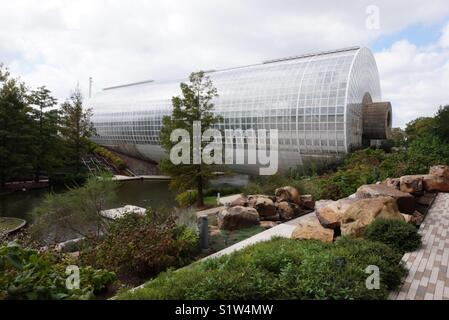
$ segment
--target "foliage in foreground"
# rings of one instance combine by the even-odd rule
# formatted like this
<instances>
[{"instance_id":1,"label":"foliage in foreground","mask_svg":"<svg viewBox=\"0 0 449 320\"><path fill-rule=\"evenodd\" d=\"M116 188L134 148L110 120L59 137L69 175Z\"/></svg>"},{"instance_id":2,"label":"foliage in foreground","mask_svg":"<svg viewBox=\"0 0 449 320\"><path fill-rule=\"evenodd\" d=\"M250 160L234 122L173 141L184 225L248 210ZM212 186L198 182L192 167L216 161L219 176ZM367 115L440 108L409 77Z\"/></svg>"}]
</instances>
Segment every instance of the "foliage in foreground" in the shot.
<instances>
[{"instance_id":1,"label":"foliage in foreground","mask_svg":"<svg viewBox=\"0 0 449 320\"><path fill-rule=\"evenodd\" d=\"M377 219L366 228L364 234L364 238L373 241L378 241L387 244L399 252L404 253L414 251L421 246L421 236L418 232L418 229L414 226L403 221L388 219L381 219Z\"/></svg>"},{"instance_id":2,"label":"foliage in foreground","mask_svg":"<svg viewBox=\"0 0 449 320\"><path fill-rule=\"evenodd\" d=\"M59 194L48 194L40 206L33 210L34 222L30 230L34 239L39 240L45 239L48 244L57 243L66 239L63 238L67 232L71 232L78 237L82 236L91 239L96 239L101 235L105 228L105 220L100 214L111 202L115 197L118 184L112 180L110 176L105 175L98 177L90 177L83 186L75 188L69 188L66 192Z\"/></svg>"},{"instance_id":3,"label":"foliage in foreground","mask_svg":"<svg viewBox=\"0 0 449 320\"><path fill-rule=\"evenodd\" d=\"M80 257L84 264L108 269L114 271L121 276L136 277L140 278L152 276L171 267L181 267L192 261L198 248L198 236L195 230L177 222L176 217L172 214L166 214L148 210L145 216L130 214L111 223L104 238L100 240L97 246L90 250L83 250Z\"/></svg>"},{"instance_id":4,"label":"foliage in foreground","mask_svg":"<svg viewBox=\"0 0 449 320\"><path fill-rule=\"evenodd\" d=\"M332 245L314 241L302 241L278 238L267 242L259 243L229 255L197 263L190 267L163 273L140 289L130 292L124 292L117 297L121 299L271 299L385 299L389 291L397 288L407 272L401 262L401 255L385 244L359 239L342 239ZM380 288L376 290L367 290L365 282L369 274L364 271L370 265L377 265L380 270Z\"/></svg>"},{"instance_id":5,"label":"foliage in foreground","mask_svg":"<svg viewBox=\"0 0 449 320\"><path fill-rule=\"evenodd\" d=\"M35 250L24 248L14 242L8 244L0 247L0 299L28 300L33 299L89 299L94 298L95 294L101 291L109 284L115 281L115 274L106 270L97 270L90 267L80 267L80 289L69 290L66 286L66 280L68 276L66 273L66 268L70 263L66 261L56 254L52 252L39 253Z\"/></svg>"}]
</instances>

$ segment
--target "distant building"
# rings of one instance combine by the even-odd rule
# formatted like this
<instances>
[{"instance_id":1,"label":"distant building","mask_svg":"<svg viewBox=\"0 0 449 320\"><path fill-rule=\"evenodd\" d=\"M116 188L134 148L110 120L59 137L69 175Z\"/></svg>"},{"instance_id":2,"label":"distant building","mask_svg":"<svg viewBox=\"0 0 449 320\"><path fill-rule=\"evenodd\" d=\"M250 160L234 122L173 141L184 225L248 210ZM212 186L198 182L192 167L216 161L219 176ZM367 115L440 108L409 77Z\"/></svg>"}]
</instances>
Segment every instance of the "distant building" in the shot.
<instances>
[{"instance_id":1,"label":"distant building","mask_svg":"<svg viewBox=\"0 0 449 320\"><path fill-rule=\"evenodd\" d=\"M353 149L362 146L364 139L368 144L370 139L385 139L390 133L392 116L389 102L382 102L378 71L374 57L369 49L356 47L309 54L268 61L253 65L208 72L220 96L214 101L216 112L223 116L224 120L219 129L279 129L279 169L284 170L294 167L319 166L329 162ZM162 117L171 113L171 97L181 94L179 84L188 80L183 79L176 81L149 81L107 88L86 102L94 111L93 121L98 135L92 139L101 145L113 148L131 156L158 161L166 155L158 143ZM247 165L233 168L239 171L251 173L256 171L254 166Z\"/></svg>"}]
</instances>

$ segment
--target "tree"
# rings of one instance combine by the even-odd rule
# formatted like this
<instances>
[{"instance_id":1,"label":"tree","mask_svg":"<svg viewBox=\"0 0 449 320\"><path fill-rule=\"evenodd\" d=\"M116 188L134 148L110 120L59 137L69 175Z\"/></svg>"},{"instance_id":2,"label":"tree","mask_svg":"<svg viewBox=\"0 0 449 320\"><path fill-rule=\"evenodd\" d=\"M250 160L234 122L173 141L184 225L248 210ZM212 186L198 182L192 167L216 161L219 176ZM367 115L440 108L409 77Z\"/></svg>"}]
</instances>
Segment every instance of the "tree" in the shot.
<instances>
[{"instance_id":1,"label":"tree","mask_svg":"<svg viewBox=\"0 0 449 320\"><path fill-rule=\"evenodd\" d=\"M435 123L435 128L436 132L435 133L448 143L449 141L449 105L444 106L443 108L441 105L434 119Z\"/></svg>"},{"instance_id":2,"label":"tree","mask_svg":"<svg viewBox=\"0 0 449 320\"><path fill-rule=\"evenodd\" d=\"M222 116L218 116L213 113L214 105L211 100L219 95L210 78L201 71L190 75L188 84L181 82L182 97L178 96L172 98L173 111L171 115L163 117L163 124L160 137L161 144L168 154L176 142L171 141L170 137L173 130L178 129L185 129L193 136L193 125L194 121L201 121L201 134L222 120ZM173 178L170 183L171 188L184 191L195 186L198 192L197 205L203 207L203 189L205 185L212 176L214 169L214 165L198 164L193 164L193 142L190 146L190 164L173 164L170 160L166 159L162 160L160 166L164 173L169 175ZM201 147L204 147L205 142L201 142Z\"/></svg>"},{"instance_id":3,"label":"tree","mask_svg":"<svg viewBox=\"0 0 449 320\"><path fill-rule=\"evenodd\" d=\"M36 90L31 92L30 99L31 104L34 106L33 113L34 127L34 141L32 146L34 149L32 162L34 171L35 181L38 182L42 170L44 170L48 173L53 171L55 167L61 164L61 152L62 145L61 138L59 134L60 124L60 111L56 109L46 111L46 109L52 108L57 104L57 100L51 96L50 92L44 85Z\"/></svg>"},{"instance_id":4,"label":"tree","mask_svg":"<svg viewBox=\"0 0 449 320\"><path fill-rule=\"evenodd\" d=\"M31 233L34 239L39 241L45 238L46 242L51 243L57 243L64 240L65 236L68 232L73 233L77 236L81 236L93 241L97 240L105 230L106 226L105 218L101 215L101 211L107 209L110 204L114 201L118 184L107 175L102 175L99 177L90 176L84 186L71 188L66 192L59 194L50 193L38 207L32 211L34 224L31 227Z\"/></svg>"},{"instance_id":5,"label":"tree","mask_svg":"<svg viewBox=\"0 0 449 320\"><path fill-rule=\"evenodd\" d=\"M0 179L1 187L5 187L7 180L24 174L30 169L29 160L30 147L32 138L32 123L30 115L32 109L29 105L28 100L27 89L25 85L17 79L11 78L9 72L0 65Z\"/></svg>"},{"instance_id":6,"label":"tree","mask_svg":"<svg viewBox=\"0 0 449 320\"><path fill-rule=\"evenodd\" d=\"M83 97L78 87L72 92L72 94L68 100L62 104L61 108L62 116L62 126L61 131L69 149L69 154L72 159L74 159L76 174L80 174L81 162L81 157L87 153L89 144L88 143L88 139L95 131L92 123L90 119L92 115L92 109L83 109Z\"/></svg>"},{"instance_id":7,"label":"tree","mask_svg":"<svg viewBox=\"0 0 449 320\"><path fill-rule=\"evenodd\" d=\"M413 141L415 139L425 134L434 134L435 128L435 123L434 118L430 117L420 117L416 119L411 121L406 125L405 132L407 136L407 142Z\"/></svg>"}]
</instances>

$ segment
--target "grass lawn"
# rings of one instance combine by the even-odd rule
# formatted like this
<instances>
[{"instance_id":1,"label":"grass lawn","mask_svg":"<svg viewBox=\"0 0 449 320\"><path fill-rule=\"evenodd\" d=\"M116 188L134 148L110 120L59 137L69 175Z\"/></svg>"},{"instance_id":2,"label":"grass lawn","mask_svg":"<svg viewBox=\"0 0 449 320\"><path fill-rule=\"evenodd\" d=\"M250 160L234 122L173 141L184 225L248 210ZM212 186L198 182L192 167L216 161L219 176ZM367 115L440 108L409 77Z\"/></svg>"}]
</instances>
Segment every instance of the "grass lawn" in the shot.
<instances>
[{"instance_id":1,"label":"grass lawn","mask_svg":"<svg viewBox=\"0 0 449 320\"><path fill-rule=\"evenodd\" d=\"M121 292L116 298L121 299L185 299L189 300L230 299L238 300L261 299L364 299L386 299L390 291L398 288L407 272L401 260L402 255L385 244L361 239L342 238L335 243L327 244L311 240L297 240L281 238L275 238L270 241L260 242L236 252L216 258L209 259L175 271L171 270L163 273L137 290ZM366 284L367 276L366 268L373 265L378 266L380 271L379 288L372 291Z\"/></svg>"},{"instance_id":2,"label":"grass lawn","mask_svg":"<svg viewBox=\"0 0 449 320\"><path fill-rule=\"evenodd\" d=\"M214 196L206 196L208 197L204 197L204 205L214 207L218 206L217 203L217 198Z\"/></svg>"}]
</instances>

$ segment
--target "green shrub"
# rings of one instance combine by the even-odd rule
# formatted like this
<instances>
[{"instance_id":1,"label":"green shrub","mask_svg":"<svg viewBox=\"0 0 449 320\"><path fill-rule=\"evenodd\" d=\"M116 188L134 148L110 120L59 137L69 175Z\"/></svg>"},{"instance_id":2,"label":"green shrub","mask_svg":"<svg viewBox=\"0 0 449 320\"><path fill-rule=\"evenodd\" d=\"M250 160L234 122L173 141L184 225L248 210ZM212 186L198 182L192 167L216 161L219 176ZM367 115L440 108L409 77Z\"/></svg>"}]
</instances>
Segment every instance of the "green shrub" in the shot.
<instances>
[{"instance_id":1,"label":"green shrub","mask_svg":"<svg viewBox=\"0 0 449 320\"><path fill-rule=\"evenodd\" d=\"M118 275L142 278L154 275L170 267L179 267L191 262L195 256L198 246L198 236L195 231L177 223L174 216L148 210L145 216L130 214L111 223L105 236L95 248L81 252L81 261L85 264L109 269L115 271Z\"/></svg>"},{"instance_id":2,"label":"green shrub","mask_svg":"<svg viewBox=\"0 0 449 320\"><path fill-rule=\"evenodd\" d=\"M117 169L122 170L126 169L127 165L125 161L105 148L99 146L94 149L94 153L95 152L103 157L109 161L117 167Z\"/></svg>"},{"instance_id":3,"label":"green shrub","mask_svg":"<svg viewBox=\"0 0 449 320\"><path fill-rule=\"evenodd\" d=\"M378 241L387 244L399 252L402 253L413 251L417 249L421 246L421 237L416 227L403 221L378 218L366 228L364 232L364 238L373 241Z\"/></svg>"},{"instance_id":4,"label":"green shrub","mask_svg":"<svg viewBox=\"0 0 449 320\"><path fill-rule=\"evenodd\" d=\"M143 288L130 292L122 292L117 298L125 299L271 299L385 299L390 291L397 288L406 272L401 260L401 255L385 244L359 239L342 239L333 244L326 244L315 241L301 241L277 238L270 241L258 243L237 252L217 258L210 259L176 271L167 271L145 284ZM377 265L380 270L380 288L376 290L367 290L365 282L368 276L365 269L370 265Z\"/></svg>"},{"instance_id":5,"label":"green shrub","mask_svg":"<svg viewBox=\"0 0 449 320\"><path fill-rule=\"evenodd\" d=\"M198 191L196 190L187 190L177 195L175 199L179 206L182 207L186 207L194 205L197 201L198 195Z\"/></svg>"},{"instance_id":6,"label":"green shrub","mask_svg":"<svg viewBox=\"0 0 449 320\"><path fill-rule=\"evenodd\" d=\"M49 252L39 253L35 250L25 248L14 242L12 242L4 246L0 247L0 299L89 299L94 298L95 293L99 292L104 289L106 285L115 281L115 274L106 270L97 270L91 267L80 267L80 288L72 290L67 289L66 284L66 267L70 264L53 252Z\"/></svg>"},{"instance_id":7,"label":"green shrub","mask_svg":"<svg viewBox=\"0 0 449 320\"><path fill-rule=\"evenodd\" d=\"M247 195L254 194L261 194L274 195L275 189L280 187L287 186L291 186L296 187L298 190L300 186L300 180L294 179L286 176L282 174L278 174L271 176L258 176L252 179L243 189L243 193Z\"/></svg>"}]
</instances>

